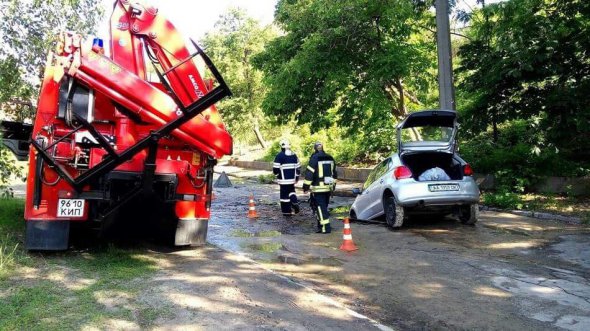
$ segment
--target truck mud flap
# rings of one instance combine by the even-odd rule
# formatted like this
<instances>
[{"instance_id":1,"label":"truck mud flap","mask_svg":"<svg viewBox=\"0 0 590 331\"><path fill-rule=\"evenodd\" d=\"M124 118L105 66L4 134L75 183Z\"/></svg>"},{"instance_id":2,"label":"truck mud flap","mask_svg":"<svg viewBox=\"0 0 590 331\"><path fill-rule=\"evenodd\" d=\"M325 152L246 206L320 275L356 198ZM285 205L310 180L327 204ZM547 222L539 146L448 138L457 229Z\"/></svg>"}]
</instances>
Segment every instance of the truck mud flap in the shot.
<instances>
[{"instance_id":1,"label":"truck mud flap","mask_svg":"<svg viewBox=\"0 0 590 331\"><path fill-rule=\"evenodd\" d=\"M175 238L175 246L203 246L206 244L206 240L208 228L208 219L179 219L176 231Z\"/></svg>"},{"instance_id":2,"label":"truck mud flap","mask_svg":"<svg viewBox=\"0 0 590 331\"><path fill-rule=\"evenodd\" d=\"M26 221L26 241L25 245L27 250L42 251L52 251L67 250L70 228L70 221Z\"/></svg>"}]
</instances>

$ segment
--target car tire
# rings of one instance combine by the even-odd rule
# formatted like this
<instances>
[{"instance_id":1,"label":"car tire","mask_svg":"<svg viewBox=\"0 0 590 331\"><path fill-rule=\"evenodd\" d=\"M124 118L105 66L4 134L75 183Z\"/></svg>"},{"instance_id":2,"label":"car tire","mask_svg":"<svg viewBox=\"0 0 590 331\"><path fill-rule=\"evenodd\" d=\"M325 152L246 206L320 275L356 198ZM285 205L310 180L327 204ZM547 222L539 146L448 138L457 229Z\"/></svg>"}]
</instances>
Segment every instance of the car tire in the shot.
<instances>
[{"instance_id":1,"label":"car tire","mask_svg":"<svg viewBox=\"0 0 590 331\"><path fill-rule=\"evenodd\" d=\"M396 202L394 197L390 197L385 200L384 209L385 219L388 226L394 229L399 228L403 225L404 217L405 219L405 211L403 207L399 206Z\"/></svg>"},{"instance_id":2,"label":"car tire","mask_svg":"<svg viewBox=\"0 0 590 331\"><path fill-rule=\"evenodd\" d=\"M350 221L355 221L357 218L356 213L355 211L351 209L349 213L349 217Z\"/></svg>"},{"instance_id":3,"label":"car tire","mask_svg":"<svg viewBox=\"0 0 590 331\"><path fill-rule=\"evenodd\" d=\"M469 205L465 205L460 207L459 210L459 220L464 224L469 225L473 225L478 221L479 215L479 205L477 204L473 204Z\"/></svg>"}]
</instances>

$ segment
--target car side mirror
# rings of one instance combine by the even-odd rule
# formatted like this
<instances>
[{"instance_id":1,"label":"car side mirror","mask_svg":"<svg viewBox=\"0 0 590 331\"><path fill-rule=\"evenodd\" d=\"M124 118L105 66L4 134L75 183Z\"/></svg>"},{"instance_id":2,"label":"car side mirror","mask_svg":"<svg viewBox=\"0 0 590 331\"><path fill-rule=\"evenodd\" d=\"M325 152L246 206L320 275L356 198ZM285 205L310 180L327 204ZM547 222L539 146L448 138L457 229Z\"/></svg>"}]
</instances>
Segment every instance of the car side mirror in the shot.
<instances>
[{"instance_id":1,"label":"car side mirror","mask_svg":"<svg viewBox=\"0 0 590 331\"><path fill-rule=\"evenodd\" d=\"M360 195L362 192L362 190L358 188L353 188L352 191L353 194L356 195Z\"/></svg>"}]
</instances>

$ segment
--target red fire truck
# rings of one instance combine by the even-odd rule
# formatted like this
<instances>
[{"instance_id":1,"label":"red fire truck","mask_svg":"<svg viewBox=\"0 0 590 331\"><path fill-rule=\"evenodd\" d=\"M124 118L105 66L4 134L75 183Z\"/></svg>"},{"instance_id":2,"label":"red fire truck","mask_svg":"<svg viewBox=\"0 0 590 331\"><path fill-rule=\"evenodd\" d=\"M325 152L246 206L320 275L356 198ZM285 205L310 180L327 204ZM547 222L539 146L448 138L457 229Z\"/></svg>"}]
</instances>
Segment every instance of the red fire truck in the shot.
<instances>
[{"instance_id":1,"label":"red fire truck","mask_svg":"<svg viewBox=\"0 0 590 331\"><path fill-rule=\"evenodd\" d=\"M30 138L29 167L26 189L26 248L30 250L67 250L72 224L84 224L104 232L116 223L131 222L138 227L157 226L162 237L168 236L175 245L201 245L205 243L210 213L213 168L218 158L232 153L232 139L226 129L214 104L231 93L219 72L199 46L193 42L187 47L183 37L168 20L158 13L156 8L138 1L119 0L114 3L110 31L110 56L105 56L103 39L86 40L74 33L64 33L59 36L54 50L49 53L39 97L36 116L32 126L3 122L4 143L22 157L23 138ZM155 226L149 219L157 219Z\"/></svg>"}]
</instances>

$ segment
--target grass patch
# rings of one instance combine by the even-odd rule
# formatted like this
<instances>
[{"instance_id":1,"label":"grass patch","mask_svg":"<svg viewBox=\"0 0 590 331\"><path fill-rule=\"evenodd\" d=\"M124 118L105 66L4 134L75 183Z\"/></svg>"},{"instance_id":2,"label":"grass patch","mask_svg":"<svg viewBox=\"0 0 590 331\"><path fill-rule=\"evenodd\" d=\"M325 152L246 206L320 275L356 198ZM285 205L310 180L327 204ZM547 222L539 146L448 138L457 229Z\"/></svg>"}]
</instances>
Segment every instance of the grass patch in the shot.
<instances>
[{"instance_id":1,"label":"grass patch","mask_svg":"<svg viewBox=\"0 0 590 331\"><path fill-rule=\"evenodd\" d=\"M347 205L343 206L340 206L333 208L330 209L330 212L336 214L347 214L348 216L350 209L351 205Z\"/></svg>"},{"instance_id":2,"label":"grass patch","mask_svg":"<svg viewBox=\"0 0 590 331\"><path fill-rule=\"evenodd\" d=\"M267 253L273 253L283 248L283 246L281 243L273 242L269 242L265 243L247 244L244 245L245 247L254 251L262 252Z\"/></svg>"},{"instance_id":3,"label":"grass patch","mask_svg":"<svg viewBox=\"0 0 590 331\"><path fill-rule=\"evenodd\" d=\"M486 192L482 194L482 201L484 205L510 210L524 210L553 213L570 216L580 217L583 221L590 222L590 197L574 197L545 194L520 194L509 192Z\"/></svg>"},{"instance_id":4,"label":"grass patch","mask_svg":"<svg viewBox=\"0 0 590 331\"><path fill-rule=\"evenodd\" d=\"M138 300L138 295L150 285L145 280L158 269L156 257L146 252L141 248L122 248L112 245L87 248L83 251L76 251L40 253L27 253L24 247L24 223L23 219L24 201L16 199L0 199L0 330L51 330L80 329L86 327L105 329L118 327L109 324L111 320L120 320L136 324L143 328L149 326L160 316L171 314L165 308L153 307Z\"/></svg>"},{"instance_id":5,"label":"grass patch","mask_svg":"<svg viewBox=\"0 0 590 331\"><path fill-rule=\"evenodd\" d=\"M24 222L23 218L24 212L24 200L18 199L0 199L0 281L10 275L19 263L25 264L27 257L23 249L23 242Z\"/></svg>"},{"instance_id":6,"label":"grass patch","mask_svg":"<svg viewBox=\"0 0 590 331\"><path fill-rule=\"evenodd\" d=\"M256 233L255 236L258 237L277 237L282 235L282 233L278 231L274 230L271 230L267 231L261 231Z\"/></svg>"},{"instance_id":7,"label":"grass patch","mask_svg":"<svg viewBox=\"0 0 590 331\"><path fill-rule=\"evenodd\" d=\"M253 237L253 233L252 235L250 232L240 229L238 229L231 232L231 236L236 237L245 238L249 237Z\"/></svg>"},{"instance_id":8,"label":"grass patch","mask_svg":"<svg viewBox=\"0 0 590 331\"><path fill-rule=\"evenodd\" d=\"M258 182L262 184L272 184L276 178L274 175L275 174L264 174L258 176Z\"/></svg>"},{"instance_id":9,"label":"grass patch","mask_svg":"<svg viewBox=\"0 0 590 331\"><path fill-rule=\"evenodd\" d=\"M69 266L78 269L84 276L91 277L99 276L99 279L104 279L123 282L142 276L153 271L158 270L154 260L139 250L119 248L111 244L103 248L99 248L78 254L70 253L65 254L64 257L52 262L57 266L65 263Z\"/></svg>"}]
</instances>

